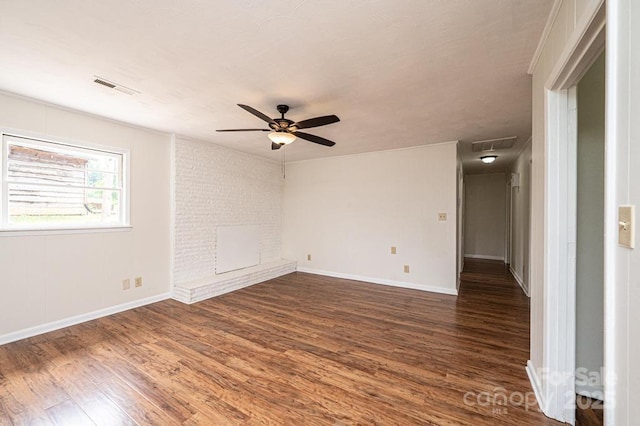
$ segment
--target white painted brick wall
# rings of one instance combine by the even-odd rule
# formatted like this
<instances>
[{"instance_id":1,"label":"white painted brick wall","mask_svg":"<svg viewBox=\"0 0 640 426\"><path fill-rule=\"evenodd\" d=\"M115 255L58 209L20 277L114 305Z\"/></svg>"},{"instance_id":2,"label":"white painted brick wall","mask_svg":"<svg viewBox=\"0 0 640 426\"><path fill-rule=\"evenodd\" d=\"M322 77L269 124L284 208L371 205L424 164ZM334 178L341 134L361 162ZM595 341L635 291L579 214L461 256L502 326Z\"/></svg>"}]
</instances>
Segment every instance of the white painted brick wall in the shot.
<instances>
[{"instance_id":1,"label":"white painted brick wall","mask_svg":"<svg viewBox=\"0 0 640 426\"><path fill-rule=\"evenodd\" d=\"M209 143L185 139L177 137L174 145L175 177L175 202L173 284L178 285L205 278L215 275L215 262L216 248L215 230L218 225L239 225L244 224L261 225L261 241L260 246L261 264L281 259L282 233L281 213L282 209L282 180L281 165Z\"/></svg>"}]
</instances>

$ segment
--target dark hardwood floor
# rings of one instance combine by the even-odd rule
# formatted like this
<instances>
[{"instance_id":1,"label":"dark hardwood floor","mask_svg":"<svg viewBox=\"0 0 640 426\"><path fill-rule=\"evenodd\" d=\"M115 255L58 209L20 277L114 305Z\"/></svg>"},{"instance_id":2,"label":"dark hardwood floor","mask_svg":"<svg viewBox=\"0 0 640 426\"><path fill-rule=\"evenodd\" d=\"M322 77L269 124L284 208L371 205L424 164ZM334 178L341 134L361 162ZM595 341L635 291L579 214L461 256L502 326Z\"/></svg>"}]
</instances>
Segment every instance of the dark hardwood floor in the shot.
<instances>
[{"instance_id":1,"label":"dark hardwood floor","mask_svg":"<svg viewBox=\"0 0 640 426\"><path fill-rule=\"evenodd\" d=\"M191 306L168 300L0 347L0 424L155 424L159 425L186 424L231 425L239 424L342 425L360 424L537 425L558 424L539 413L524 368L528 359L529 301L500 263L467 260L460 295L456 297L299 273L295 273Z\"/></svg>"},{"instance_id":2,"label":"dark hardwood floor","mask_svg":"<svg viewBox=\"0 0 640 426\"><path fill-rule=\"evenodd\" d=\"M576 426L602 426L604 423L604 402L599 400L580 395L577 395L576 404Z\"/></svg>"}]
</instances>

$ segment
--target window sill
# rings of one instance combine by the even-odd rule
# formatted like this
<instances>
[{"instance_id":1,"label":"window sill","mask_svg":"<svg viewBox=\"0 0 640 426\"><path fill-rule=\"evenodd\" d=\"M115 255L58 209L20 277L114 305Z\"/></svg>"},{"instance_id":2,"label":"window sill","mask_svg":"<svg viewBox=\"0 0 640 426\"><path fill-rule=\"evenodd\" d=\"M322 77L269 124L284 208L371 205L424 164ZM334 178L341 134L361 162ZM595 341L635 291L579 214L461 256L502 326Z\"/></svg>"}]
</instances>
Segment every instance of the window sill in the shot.
<instances>
[{"instance_id":1,"label":"window sill","mask_svg":"<svg viewBox=\"0 0 640 426\"><path fill-rule=\"evenodd\" d=\"M0 238L5 237L34 236L49 235L72 234L102 233L109 232L127 232L131 231L133 227L129 225L123 225L121 226L97 227L93 227L63 228L65 227L55 228L9 229L0 230Z\"/></svg>"}]
</instances>

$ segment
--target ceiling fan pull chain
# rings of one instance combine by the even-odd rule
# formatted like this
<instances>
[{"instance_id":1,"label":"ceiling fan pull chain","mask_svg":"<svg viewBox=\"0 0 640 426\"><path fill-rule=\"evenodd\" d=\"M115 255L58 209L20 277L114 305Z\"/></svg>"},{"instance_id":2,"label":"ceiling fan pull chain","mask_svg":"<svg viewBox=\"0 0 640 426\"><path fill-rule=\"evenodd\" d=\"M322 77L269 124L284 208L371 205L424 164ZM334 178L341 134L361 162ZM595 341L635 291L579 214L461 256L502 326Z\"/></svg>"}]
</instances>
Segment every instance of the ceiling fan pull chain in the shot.
<instances>
[{"instance_id":1,"label":"ceiling fan pull chain","mask_svg":"<svg viewBox=\"0 0 640 426\"><path fill-rule=\"evenodd\" d=\"M282 152L282 165L283 179L286 179L286 164L285 157L286 147L283 147Z\"/></svg>"}]
</instances>

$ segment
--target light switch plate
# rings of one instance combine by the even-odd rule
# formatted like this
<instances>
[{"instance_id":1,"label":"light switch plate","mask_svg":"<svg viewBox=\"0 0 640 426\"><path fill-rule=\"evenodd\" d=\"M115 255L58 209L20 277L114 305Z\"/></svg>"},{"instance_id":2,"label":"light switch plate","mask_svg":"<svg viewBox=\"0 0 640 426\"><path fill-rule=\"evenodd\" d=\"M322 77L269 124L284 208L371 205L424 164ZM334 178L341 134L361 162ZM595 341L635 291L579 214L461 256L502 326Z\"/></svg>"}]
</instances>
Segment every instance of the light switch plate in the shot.
<instances>
[{"instance_id":1,"label":"light switch plate","mask_svg":"<svg viewBox=\"0 0 640 426\"><path fill-rule=\"evenodd\" d=\"M391 254L395 254L397 253L397 249L396 246L391 246Z\"/></svg>"},{"instance_id":2,"label":"light switch plate","mask_svg":"<svg viewBox=\"0 0 640 426\"><path fill-rule=\"evenodd\" d=\"M619 206L618 217L618 228L619 234L618 241L621 246L630 248L634 248L635 244L635 208L631 205L626 206Z\"/></svg>"}]
</instances>

